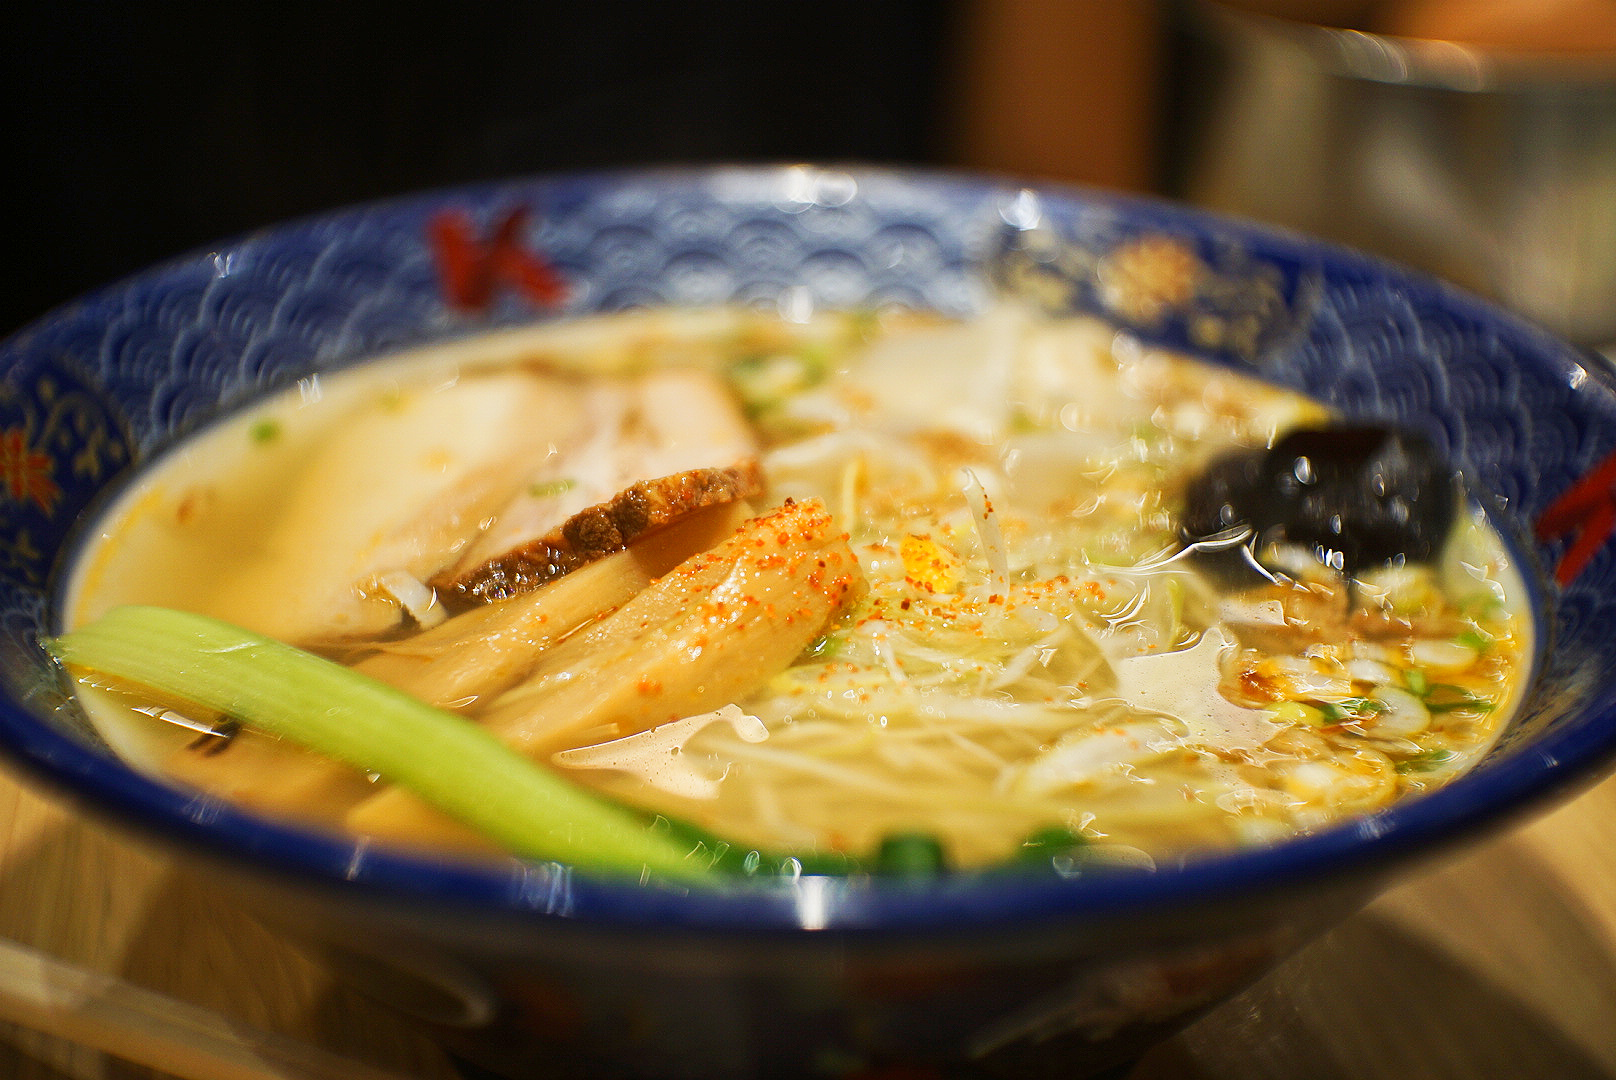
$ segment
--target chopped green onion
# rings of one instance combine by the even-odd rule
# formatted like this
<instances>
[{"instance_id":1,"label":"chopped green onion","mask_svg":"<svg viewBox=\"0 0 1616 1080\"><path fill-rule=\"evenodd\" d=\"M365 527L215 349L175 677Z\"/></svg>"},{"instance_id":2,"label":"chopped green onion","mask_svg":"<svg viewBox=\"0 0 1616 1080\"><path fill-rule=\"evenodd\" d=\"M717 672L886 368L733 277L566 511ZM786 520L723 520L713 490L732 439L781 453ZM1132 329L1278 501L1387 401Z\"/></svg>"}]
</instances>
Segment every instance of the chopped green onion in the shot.
<instances>
[{"instance_id":1,"label":"chopped green onion","mask_svg":"<svg viewBox=\"0 0 1616 1080\"><path fill-rule=\"evenodd\" d=\"M838 653L845 643L846 636L845 632L833 631L822 635L809 644L803 652L801 659L806 661L825 660L831 659Z\"/></svg>"},{"instance_id":2,"label":"chopped green onion","mask_svg":"<svg viewBox=\"0 0 1616 1080\"><path fill-rule=\"evenodd\" d=\"M849 312L846 322L848 337L854 341L866 340L881 332L881 313L873 307L856 308Z\"/></svg>"},{"instance_id":3,"label":"chopped green onion","mask_svg":"<svg viewBox=\"0 0 1616 1080\"><path fill-rule=\"evenodd\" d=\"M539 498L556 497L569 491L577 485L577 480L570 478L561 478L543 482L537 482L529 486L528 493L531 497Z\"/></svg>"},{"instance_id":4,"label":"chopped green onion","mask_svg":"<svg viewBox=\"0 0 1616 1080\"><path fill-rule=\"evenodd\" d=\"M1044 425L1040 424L1035 418L1028 414L1024 407L1017 405L1009 417L1009 431L1013 434L1032 434L1044 430Z\"/></svg>"},{"instance_id":5,"label":"chopped green onion","mask_svg":"<svg viewBox=\"0 0 1616 1080\"><path fill-rule=\"evenodd\" d=\"M1462 696L1437 700L1426 700L1426 707L1431 713L1436 714L1464 710L1490 712L1496 707L1494 702L1463 693Z\"/></svg>"},{"instance_id":6,"label":"chopped green onion","mask_svg":"<svg viewBox=\"0 0 1616 1080\"><path fill-rule=\"evenodd\" d=\"M862 868L858 860L841 852L809 850L784 854L736 845L684 820L657 814L651 827L682 849L691 852L691 858L704 866L723 873L752 878L791 877L801 875L846 876L860 872Z\"/></svg>"},{"instance_id":7,"label":"chopped green onion","mask_svg":"<svg viewBox=\"0 0 1616 1080\"><path fill-rule=\"evenodd\" d=\"M1265 708L1276 723L1298 723L1313 727L1321 727L1338 721L1326 715L1322 708L1300 701L1289 700L1272 703Z\"/></svg>"},{"instance_id":8,"label":"chopped green onion","mask_svg":"<svg viewBox=\"0 0 1616 1080\"><path fill-rule=\"evenodd\" d=\"M1404 684L1409 691L1419 697L1425 698L1430 691L1430 683L1424 672L1418 669L1410 668L1403 672Z\"/></svg>"},{"instance_id":9,"label":"chopped green onion","mask_svg":"<svg viewBox=\"0 0 1616 1080\"><path fill-rule=\"evenodd\" d=\"M774 862L770 863L771 856L764 855L764 867L772 867L771 872L778 874L793 870L805 875L836 876L849 876L860 872L862 868L858 860L851 856L836 851L809 851L786 856L773 856Z\"/></svg>"},{"instance_id":10,"label":"chopped green onion","mask_svg":"<svg viewBox=\"0 0 1616 1080\"><path fill-rule=\"evenodd\" d=\"M748 356L732 363L726 371L727 378L749 413L755 415L778 407L791 397L822 382L829 370L827 353L811 344L806 344L795 354L772 354Z\"/></svg>"},{"instance_id":11,"label":"chopped green onion","mask_svg":"<svg viewBox=\"0 0 1616 1080\"><path fill-rule=\"evenodd\" d=\"M1185 622L1185 589L1183 581L1176 575L1169 575L1165 581L1169 602L1170 625L1167 639L1175 643L1181 641L1180 632Z\"/></svg>"},{"instance_id":12,"label":"chopped green onion","mask_svg":"<svg viewBox=\"0 0 1616 1080\"><path fill-rule=\"evenodd\" d=\"M1490 592L1482 591L1460 600L1458 606L1460 614L1478 621L1496 621L1507 614L1507 606L1501 598Z\"/></svg>"},{"instance_id":13,"label":"chopped green onion","mask_svg":"<svg viewBox=\"0 0 1616 1080\"><path fill-rule=\"evenodd\" d=\"M1409 757L1397 762L1395 768L1398 773L1419 773L1432 771L1452 761L1456 756L1453 751L1446 749L1432 749Z\"/></svg>"},{"instance_id":14,"label":"chopped green onion","mask_svg":"<svg viewBox=\"0 0 1616 1080\"><path fill-rule=\"evenodd\" d=\"M1454 640L1460 644L1470 647L1479 652L1485 652L1493 643L1492 637L1478 628L1473 627L1456 635Z\"/></svg>"},{"instance_id":15,"label":"chopped green onion","mask_svg":"<svg viewBox=\"0 0 1616 1080\"><path fill-rule=\"evenodd\" d=\"M302 650L209 617L157 607L130 606L115 609L97 621L43 643L62 664L85 668L188 700L398 784L521 856L560 860L601 869L686 880L701 879L708 868L675 839L654 832L634 813L576 788L464 718L430 706L390 686Z\"/></svg>"},{"instance_id":16,"label":"chopped green onion","mask_svg":"<svg viewBox=\"0 0 1616 1080\"><path fill-rule=\"evenodd\" d=\"M276 419L266 418L257 421L249 428L249 436L252 441L259 444L269 443L277 439L281 433L281 424Z\"/></svg>"},{"instance_id":17,"label":"chopped green onion","mask_svg":"<svg viewBox=\"0 0 1616 1080\"><path fill-rule=\"evenodd\" d=\"M1371 718L1384 710L1385 706L1382 702L1366 697L1354 697L1332 702L1324 702L1318 705L1328 722L1333 724Z\"/></svg>"},{"instance_id":18,"label":"chopped green onion","mask_svg":"<svg viewBox=\"0 0 1616 1080\"><path fill-rule=\"evenodd\" d=\"M1017 853L1019 861L1042 863L1061 855L1068 854L1078 848L1086 846L1089 842L1083 835L1063 826L1050 826L1036 831L1024 838Z\"/></svg>"},{"instance_id":19,"label":"chopped green onion","mask_svg":"<svg viewBox=\"0 0 1616 1080\"><path fill-rule=\"evenodd\" d=\"M942 844L935 836L927 833L896 833L883 838L876 857L875 870L880 875L909 879L924 879L938 876L946 870L946 859Z\"/></svg>"}]
</instances>

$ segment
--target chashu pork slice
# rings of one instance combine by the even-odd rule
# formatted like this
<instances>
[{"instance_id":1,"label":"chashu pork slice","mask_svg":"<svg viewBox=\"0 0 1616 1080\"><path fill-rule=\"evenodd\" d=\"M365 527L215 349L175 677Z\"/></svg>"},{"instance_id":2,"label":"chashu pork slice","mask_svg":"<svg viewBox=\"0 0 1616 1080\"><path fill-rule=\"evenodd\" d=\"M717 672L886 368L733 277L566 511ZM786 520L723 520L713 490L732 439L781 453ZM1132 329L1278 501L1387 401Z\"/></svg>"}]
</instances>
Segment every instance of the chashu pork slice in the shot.
<instances>
[{"instance_id":1,"label":"chashu pork slice","mask_svg":"<svg viewBox=\"0 0 1616 1080\"><path fill-rule=\"evenodd\" d=\"M285 481L286 502L243 553L243 571L222 587L214 613L293 643L316 643L384 632L401 623L401 582L417 584L453 564L481 533L487 520L529 484L534 465L588 440L586 385L576 378L514 371L466 375L443 382L394 388L366 400L339 417Z\"/></svg>"},{"instance_id":2,"label":"chashu pork slice","mask_svg":"<svg viewBox=\"0 0 1616 1080\"><path fill-rule=\"evenodd\" d=\"M298 474L285 477L288 500L244 556L244 569L222 588L212 613L292 643L319 647L390 632L412 617L442 613L429 581L452 607L516 595L702 508L747 499L761 490L753 434L717 376L703 372L657 372L641 376L592 378L520 368L466 373L451 379L393 388L345 412L306 455Z\"/></svg>"},{"instance_id":3,"label":"chashu pork slice","mask_svg":"<svg viewBox=\"0 0 1616 1080\"><path fill-rule=\"evenodd\" d=\"M587 440L545 460L528 485L499 511L491 525L454 565L429 582L450 609L506 599L539 586L701 509L753 498L763 490L756 437L726 387L714 373L698 370L667 370L595 385L583 406L591 434Z\"/></svg>"}]
</instances>

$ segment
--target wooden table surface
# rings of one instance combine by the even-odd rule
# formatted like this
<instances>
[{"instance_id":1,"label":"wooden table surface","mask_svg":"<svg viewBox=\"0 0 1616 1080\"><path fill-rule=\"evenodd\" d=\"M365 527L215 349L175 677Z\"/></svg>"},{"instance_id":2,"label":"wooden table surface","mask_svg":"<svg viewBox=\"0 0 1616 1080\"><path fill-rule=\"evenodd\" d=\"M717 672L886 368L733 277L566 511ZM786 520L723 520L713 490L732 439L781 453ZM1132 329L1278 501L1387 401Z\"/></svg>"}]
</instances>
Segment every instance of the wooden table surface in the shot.
<instances>
[{"instance_id":1,"label":"wooden table surface","mask_svg":"<svg viewBox=\"0 0 1616 1080\"><path fill-rule=\"evenodd\" d=\"M1454 858L1403 884L1144 1060L1129 1080L1380 1080L1616 1077L1616 778L1524 826ZM269 1031L298 1038L409 1077L444 1080L455 1075L440 1053L405 1024L340 987L304 952L267 934L196 875L151 852L133 849L0 775L0 935L99 972L107 972ZM0 1077L16 1080L168 1080L157 1073L8 1024L0 1024Z\"/></svg>"}]
</instances>

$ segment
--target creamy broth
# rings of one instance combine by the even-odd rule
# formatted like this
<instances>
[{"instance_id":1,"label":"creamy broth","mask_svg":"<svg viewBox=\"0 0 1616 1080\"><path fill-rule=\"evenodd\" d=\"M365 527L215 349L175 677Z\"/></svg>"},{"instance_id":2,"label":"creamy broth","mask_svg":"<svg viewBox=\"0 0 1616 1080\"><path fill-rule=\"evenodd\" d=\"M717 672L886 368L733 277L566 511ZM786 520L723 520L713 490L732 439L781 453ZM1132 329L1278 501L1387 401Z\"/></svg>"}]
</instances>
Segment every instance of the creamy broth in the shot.
<instances>
[{"instance_id":1,"label":"creamy broth","mask_svg":"<svg viewBox=\"0 0 1616 1080\"><path fill-rule=\"evenodd\" d=\"M1181 556L1180 507L1211 461L1227 449L1271 446L1285 432L1331 419L1316 401L1140 344L1097 321L1001 307L963 323L918 316L825 315L797 324L737 311L637 313L486 336L314 379L185 443L151 469L111 508L78 561L66 603L71 625L126 603L155 604L217 616L414 688L426 667L468 663L497 638L502 675L433 702L477 720L582 786L766 850L871 852L894 835L935 837L951 866L995 865L1050 828L1085 838L1084 857L1134 864L1280 839L1388 805L1458 775L1490 748L1521 694L1532 649L1523 586L1498 539L1478 514L1462 509L1439 554L1341 572L1298 547L1260 552L1272 576L1231 584ZM107 741L137 766L258 808L402 843L475 850L485 843L384 782L248 731L213 736L185 707L86 679L80 689ZM688 561L754 535L781 546L750 563L730 610ZM566 517L572 531L517 568L555 576L513 594L511 544ZM546 629L465 631L524 605L542 604ZM571 524L621 490L604 519L615 539L595 550ZM665 475L699 476L670 494Z\"/></svg>"}]
</instances>

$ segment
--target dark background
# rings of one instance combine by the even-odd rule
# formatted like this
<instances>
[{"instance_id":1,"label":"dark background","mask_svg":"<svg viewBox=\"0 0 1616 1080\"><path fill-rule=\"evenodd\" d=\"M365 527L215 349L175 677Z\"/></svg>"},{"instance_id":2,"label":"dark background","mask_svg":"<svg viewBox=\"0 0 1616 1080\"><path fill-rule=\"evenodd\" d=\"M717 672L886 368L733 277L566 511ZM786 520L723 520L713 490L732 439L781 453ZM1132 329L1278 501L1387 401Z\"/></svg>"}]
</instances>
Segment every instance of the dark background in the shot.
<instances>
[{"instance_id":1,"label":"dark background","mask_svg":"<svg viewBox=\"0 0 1616 1080\"><path fill-rule=\"evenodd\" d=\"M949 78L960 40L961 0L596 2L475 5L344 3L102 4L70 0L0 15L0 97L13 192L7 202L4 271L0 271L0 334L9 333L56 304L164 258L285 218L412 190L527 173L656 163L809 160L934 165L948 160Z\"/></svg>"}]
</instances>

